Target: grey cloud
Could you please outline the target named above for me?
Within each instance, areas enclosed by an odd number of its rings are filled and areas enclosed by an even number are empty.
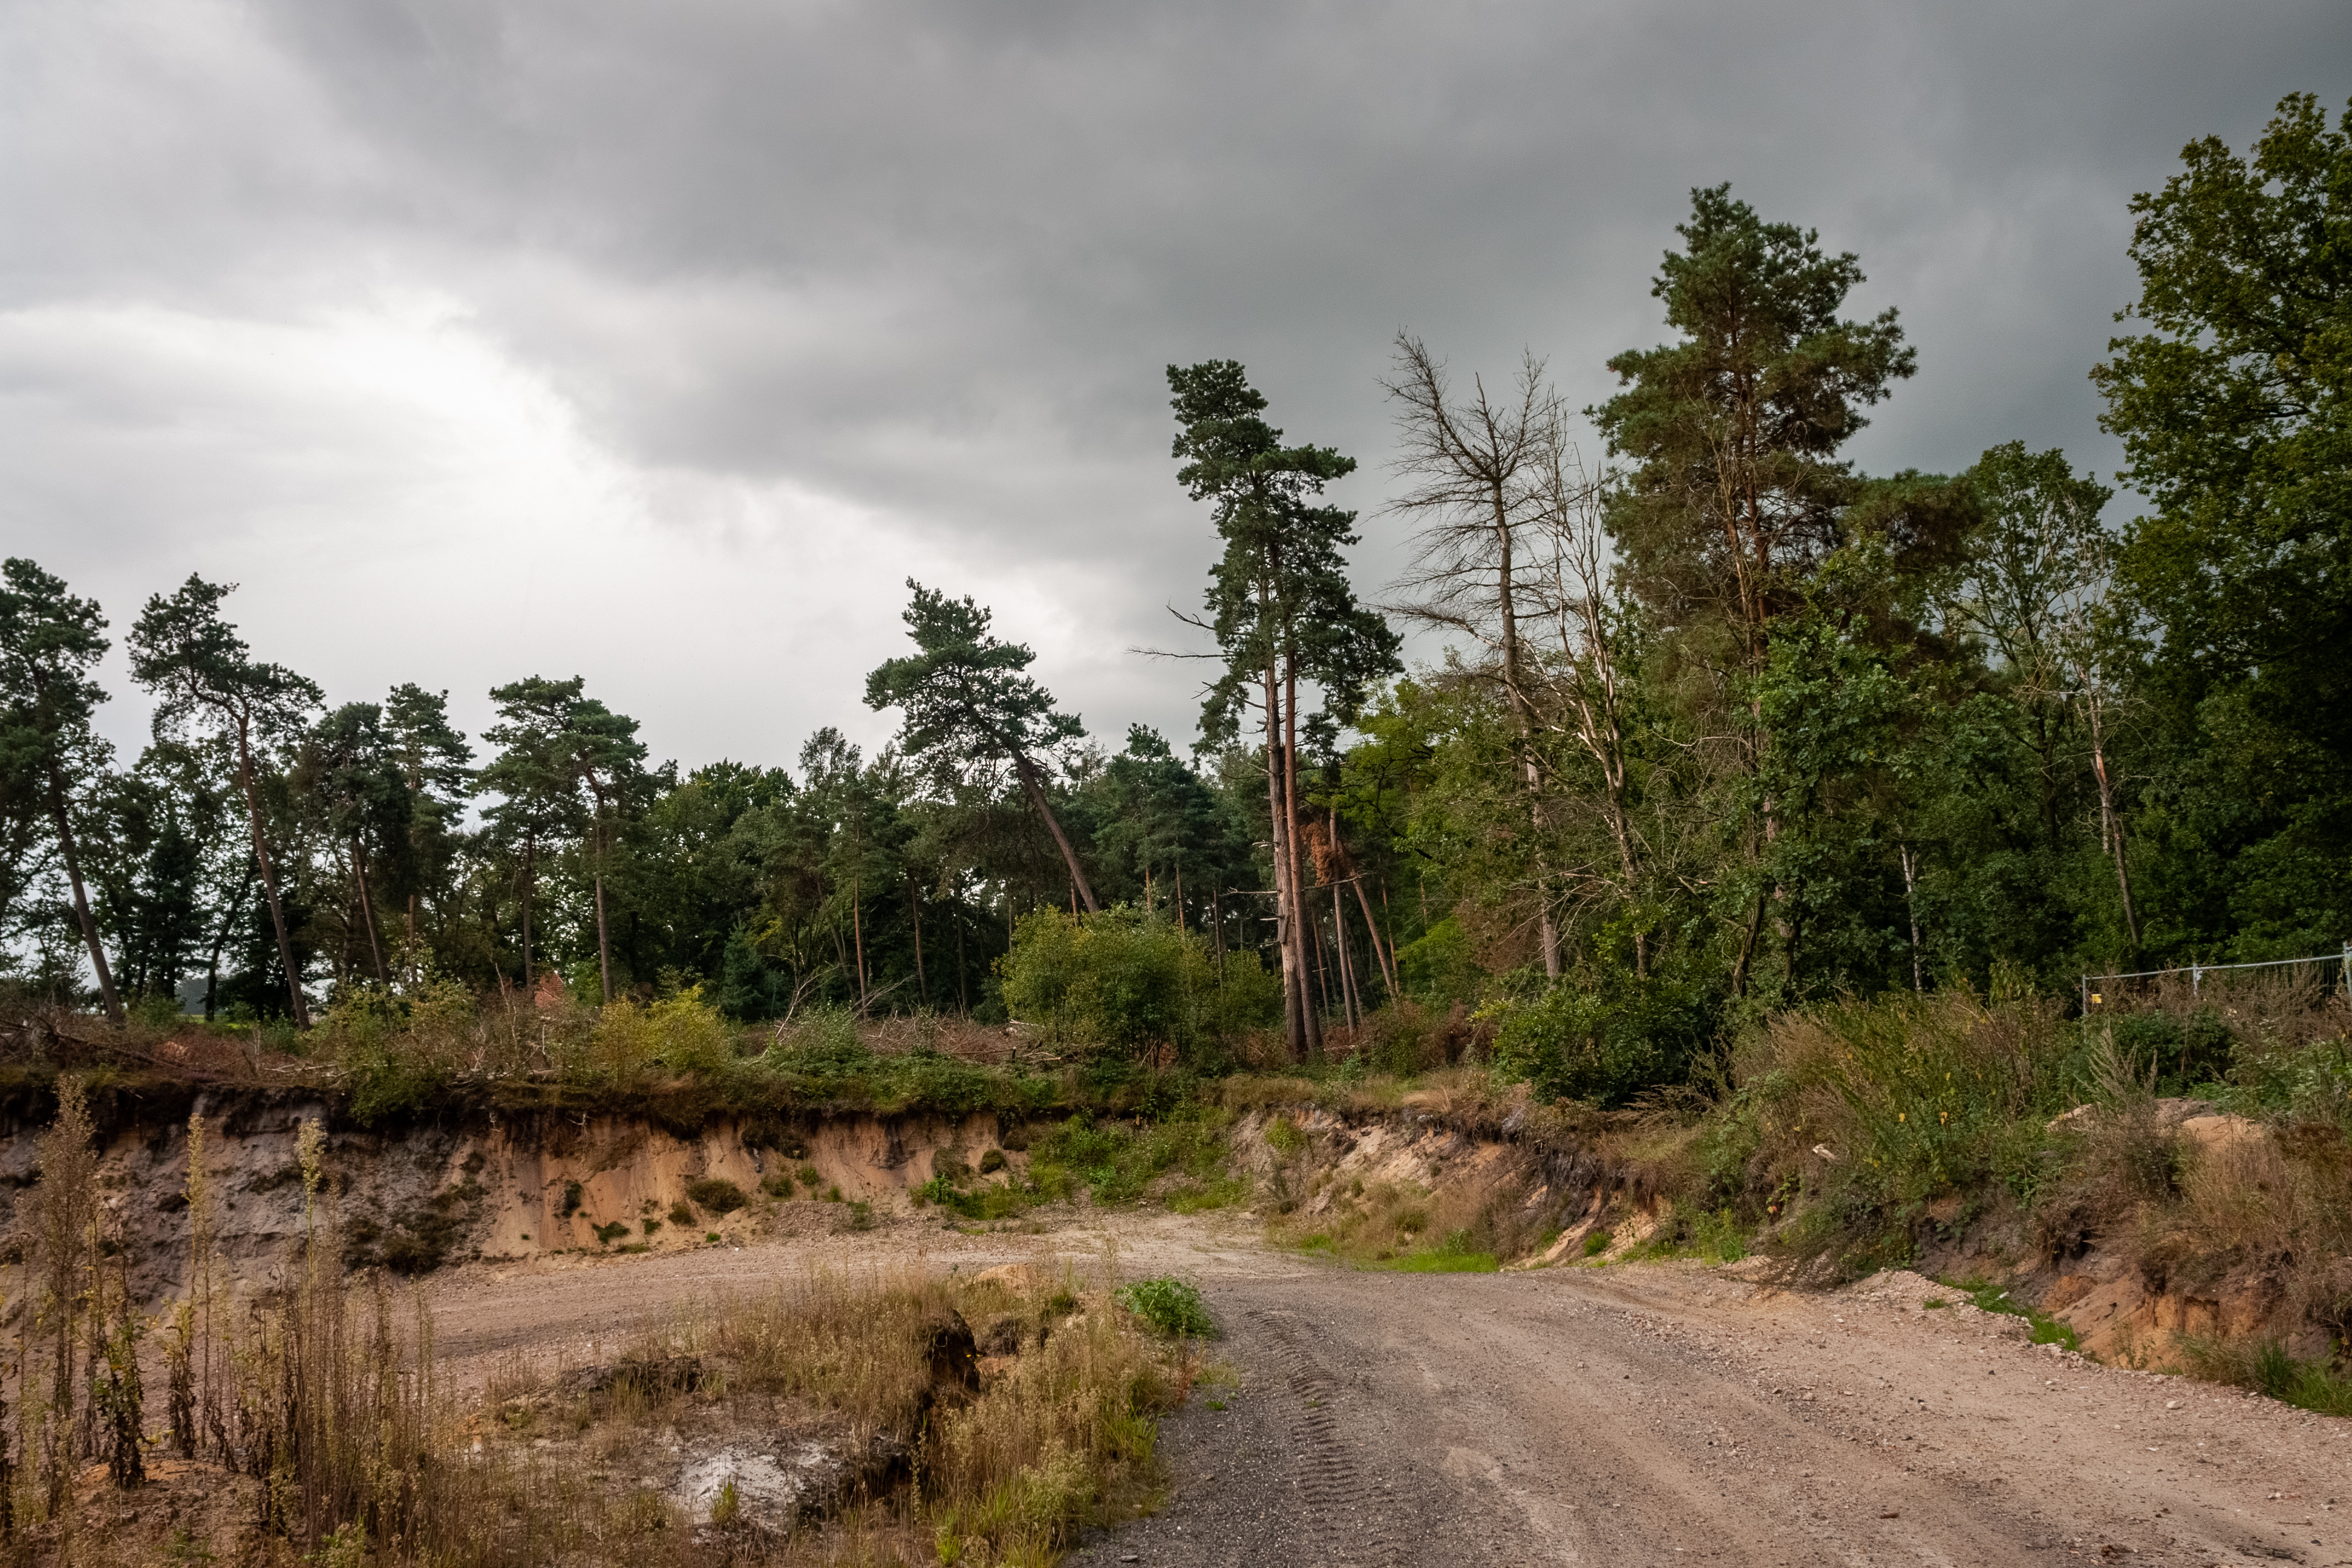
[[[1076,595],[1045,609],[1048,674],[1108,737],[1131,716],[1188,730],[1187,682],[1116,651],[1172,635],[1161,605],[1193,599],[1213,542],[1171,483],[1161,365],[1217,354],[1246,361],[1294,434],[1341,445],[1367,466],[1340,493],[1366,511],[1365,586],[1396,563],[1394,525],[1378,515],[1388,419],[1373,384],[1394,331],[1409,325],[1463,368],[1504,369],[1531,347],[1579,404],[1607,395],[1606,356],[1661,336],[1647,282],[1695,184],[1727,179],[1768,215],[1812,225],[1871,272],[1857,308],[1901,307],[1923,363],[1858,445],[1869,466],[1948,468],[2015,435],[2113,467],[2084,375],[2130,292],[2126,200],[2161,180],[2192,135],[2248,139],[2285,90],[2346,98],[2352,51],[2337,6],[1661,5],[1264,5],[596,4],[281,0],[257,8],[20,5],[0,59],[0,199],[22,216],[0,238],[0,407],[25,416],[0,444],[0,522],[69,575],[84,540],[144,541],[154,565],[242,575],[270,595],[310,591],[278,560],[287,528],[333,560],[339,534],[419,507],[403,475],[440,472],[433,420],[390,431],[359,402],[248,395],[234,379],[126,364],[102,333],[41,337],[43,310],[146,309],[289,330],[412,292],[456,303],[467,331],[575,413],[583,447],[641,479],[656,530],[693,537],[702,513],[665,497],[783,484],[891,523],[887,548],[824,554],[783,524],[729,545],[738,574],[843,574],[838,601],[869,603],[915,566]],[[682,755],[787,755],[800,730],[856,713],[856,689],[743,685],[734,710],[761,713],[757,742],[730,734],[703,637],[661,634],[698,625],[690,575],[643,610],[642,689],[695,689],[694,719],[656,734]],[[524,665],[580,663],[452,601],[390,624],[343,667],[372,687],[406,678],[398,626],[482,687]],[[828,649],[845,670],[886,654],[898,629],[885,617],[862,647]]]

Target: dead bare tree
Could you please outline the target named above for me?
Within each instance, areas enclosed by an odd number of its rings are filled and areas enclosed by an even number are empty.
[[[1545,789],[1533,742],[1543,726],[1531,694],[1520,621],[1534,584],[1522,568],[1521,534],[1538,524],[1547,507],[1548,456],[1560,446],[1561,407],[1534,355],[1525,355],[1510,395],[1494,398],[1477,377],[1466,396],[1456,396],[1443,366],[1412,333],[1399,333],[1391,374],[1381,384],[1397,405],[1401,450],[1393,467],[1413,484],[1390,509],[1413,521],[1416,545],[1410,565],[1394,586],[1402,596],[1382,607],[1428,626],[1468,637],[1486,657],[1476,671],[1499,683],[1519,736],[1519,769],[1538,841],[1545,826]],[[1547,976],[1559,978],[1563,962],[1549,879],[1539,853],[1536,867],[1540,945]]]

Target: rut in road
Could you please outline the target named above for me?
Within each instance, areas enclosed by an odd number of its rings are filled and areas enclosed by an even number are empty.
[[[1290,1420],[1300,1464],[1298,1489],[1310,1539],[1335,1561],[1382,1568],[1403,1563],[1376,1490],[1342,1439],[1338,1408],[1339,1388],[1332,1376],[1299,1342],[1293,1313],[1278,1310],[1260,1310],[1254,1312],[1286,1370],[1286,1385],[1296,1401]]]

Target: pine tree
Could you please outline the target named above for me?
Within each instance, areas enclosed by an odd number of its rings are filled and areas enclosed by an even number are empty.
[[[1184,618],[1216,637],[1225,668],[1209,689],[1202,712],[1203,737],[1212,743],[1234,741],[1252,703],[1261,714],[1289,1049],[1297,1060],[1320,1052],[1321,1028],[1309,994],[1297,756],[1301,729],[1299,685],[1321,686],[1328,711],[1316,717],[1325,722],[1351,716],[1372,682],[1399,669],[1400,638],[1378,614],[1358,604],[1340,551],[1357,542],[1352,511],[1315,502],[1326,485],[1353,471],[1355,461],[1328,447],[1282,445],[1282,433],[1261,417],[1268,404],[1234,361],[1213,361],[1167,370],[1179,430],[1171,453],[1185,462],[1176,477],[1193,499],[1211,501],[1224,551],[1212,572],[1203,616]]]
[[[0,770],[19,776],[50,826],[69,885],[73,914],[87,949],[108,1016],[120,1025],[125,1014],[89,905],[73,819],[79,790],[105,769],[110,751],[90,729],[91,715],[106,695],[89,675],[110,645],[101,634],[106,623],[95,603],[68,595],[64,583],[28,560],[9,559],[0,568]]]
[[[308,1028],[310,1018],[298,960],[266,828],[262,778],[269,748],[297,740],[324,697],[316,684],[283,666],[254,662],[248,646],[220,615],[220,605],[235,586],[212,584],[193,574],[172,596],[152,595],[128,641],[134,679],[155,697],[154,728],[158,742],[178,739],[192,727],[208,730],[232,744],[236,777],[247,805],[255,859],[261,879],[297,1026]]]

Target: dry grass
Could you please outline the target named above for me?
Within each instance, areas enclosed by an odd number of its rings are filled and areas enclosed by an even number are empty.
[[[377,1292],[278,1302],[239,1357],[244,1438],[227,1464],[168,1467],[151,1530],[124,1529],[122,1505],[142,1500],[86,1475],[71,1538],[54,1522],[20,1539],[26,1562],[152,1563],[163,1558],[279,1564],[432,1564],[448,1568],[716,1568],[716,1564],[1049,1563],[1085,1524],[1130,1515],[1154,1494],[1156,1417],[1182,1397],[1194,1372],[1187,1347],[1160,1343],[1112,1300],[1106,1282],[1017,1270],[961,1281],[910,1268],[860,1276],[817,1273],[640,1328],[612,1367],[584,1370],[509,1359],[475,1400],[462,1403],[432,1386],[428,1319],[404,1335]],[[817,1516],[780,1521],[731,1498],[690,1507],[680,1494],[680,1462],[725,1446],[786,1456],[819,1447],[836,1457]],[[974,1363],[940,1350],[940,1329],[961,1316],[1009,1352]]]

